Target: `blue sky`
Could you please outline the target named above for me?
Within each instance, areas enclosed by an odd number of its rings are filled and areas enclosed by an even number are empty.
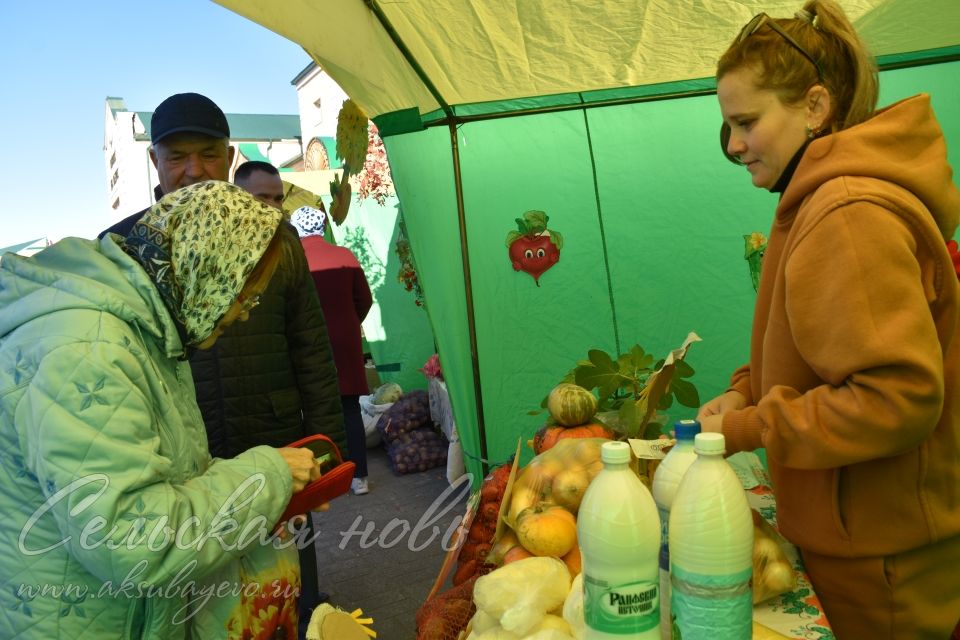
[[[297,113],[296,91],[290,82],[311,60],[298,45],[208,0],[164,0],[160,2],[101,0],[84,3],[68,0],[4,2],[0,31],[0,138],[5,151],[0,193],[0,248],[41,237],[93,236],[115,219],[108,206],[103,151],[105,97],[123,97],[128,110],[151,111],[168,95],[191,90],[210,96],[226,113]]]

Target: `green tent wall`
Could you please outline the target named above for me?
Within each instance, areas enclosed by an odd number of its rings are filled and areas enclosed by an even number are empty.
[[[501,462],[539,427],[544,416],[529,416],[550,388],[593,347],[620,354],[636,343],[662,358],[693,330],[704,340],[692,346],[686,359],[697,372],[692,379],[705,401],[723,390],[731,370],[746,360],[754,294],[743,255],[743,234],[769,230],[776,197],[753,187],[744,169],[727,163],[717,146],[719,118],[715,95],[463,124],[458,133],[482,401],[488,460]],[[408,214],[407,221],[460,430],[468,455],[482,450],[473,424],[470,346],[449,139],[446,130],[439,128],[385,138],[398,192]],[[960,62],[882,73],[882,103],[929,91],[950,145],[952,165],[960,163]],[[565,240],[559,262],[541,277],[539,288],[526,273],[512,271],[504,241],[516,218],[528,209],[543,209]],[[691,417],[695,410],[673,406],[671,418]]]
[[[398,383],[404,391],[427,388],[427,380],[419,369],[436,350],[428,316],[422,308],[416,306],[414,294],[405,290],[397,280],[400,264],[395,248],[400,229],[399,203],[397,197],[391,195],[382,206],[371,198],[360,201],[354,196],[349,213],[342,226],[333,225],[332,231],[337,244],[350,247],[360,259],[374,298],[374,304],[363,324],[364,333],[381,381]]]
[[[725,162],[718,148],[719,113],[710,78],[716,58],[743,23],[760,10],[775,16],[792,15],[801,2],[723,1],[671,5],[669,16],[652,2],[553,4],[511,0],[381,3],[374,0],[321,3],[291,0],[282,11],[266,10],[253,0],[217,1],[299,43],[377,123],[385,142],[470,472],[481,473],[480,458],[501,463],[543,423],[543,415],[531,416],[548,390],[593,347],[620,354],[636,343],[660,358],[695,330],[704,341],[693,345],[686,359],[697,371],[692,380],[705,401],[723,389],[731,370],[746,359],[753,293],[743,255],[743,234],[768,230],[776,197],[752,187],[744,169]],[[953,166],[960,166],[960,4],[952,0],[861,0],[842,3],[885,64],[924,64],[881,73],[881,105],[922,91],[930,93],[948,141]],[[545,210],[565,241],[559,262],[541,277],[539,288],[528,274],[512,271],[504,241],[516,218],[531,209]],[[690,416],[695,410],[674,406],[670,418]]]

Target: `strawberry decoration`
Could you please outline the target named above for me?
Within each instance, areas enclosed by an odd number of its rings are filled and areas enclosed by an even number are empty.
[[[539,277],[559,260],[559,254],[562,247],[562,238],[561,233],[547,229],[548,216],[542,211],[533,210],[525,212],[522,217],[516,219],[518,230],[509,232],[506,239],[506,244],[514,270],[523,271],[531,275],[539,287]]]

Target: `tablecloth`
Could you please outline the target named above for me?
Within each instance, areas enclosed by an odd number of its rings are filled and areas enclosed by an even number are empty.
[[[784,550],[798,574],[798,584],[795,590],[755,605],[753,618],[757,622],[768,627],[789,638],[801,640],[834,640],[835,638],[825,614],[803,566],[799,553],[793,545],[784,540]],[[769,478],[758,456],[754,453],[742,452],[726,458],[737,473],[746,491],[749,505],[776,529],[776,505]]]

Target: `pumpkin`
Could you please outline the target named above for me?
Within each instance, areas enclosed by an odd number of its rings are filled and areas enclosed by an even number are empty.
[[[598,409],[598,399],[588,390],[573,383],[561,383],[550,391],[547,401],[547,409],[553,419],[559,424],[565,426],[574,426],[586,423],[595,415]]]
[[[550,556],[563,557],[577,544],[577,524],[573,515],[562,507],[548,503],[542,503],[526,509],[520,513],[517,519],[516,535],[523,548],[537,556]]]
[[[573,427],[545,426],[538,430],[533,439],[533,447],[536,454],[542,453],[553,447],[560,439],[569,438],[599,438],[614,439],[614,432],[604,425],[597,423],[589,423]]]

